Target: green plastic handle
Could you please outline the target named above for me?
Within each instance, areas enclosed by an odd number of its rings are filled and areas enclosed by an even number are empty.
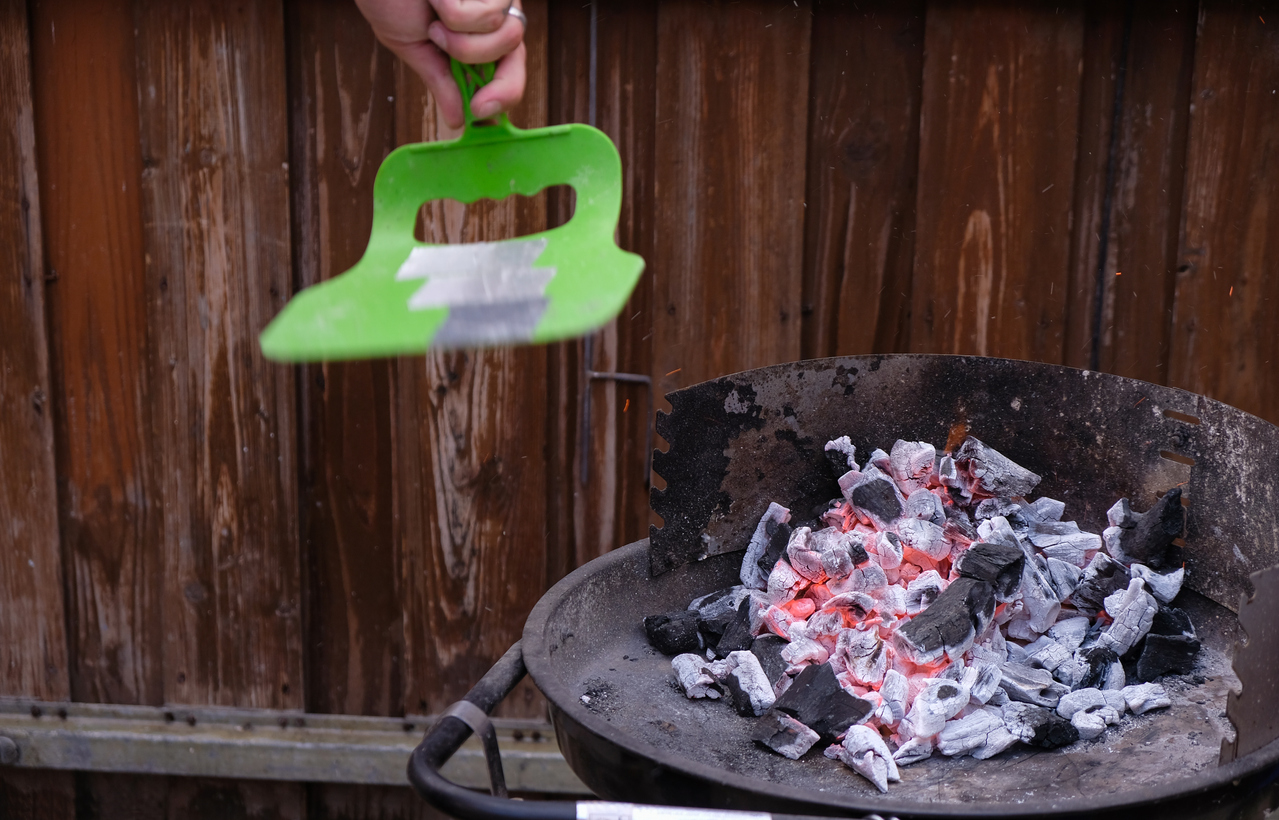
[[[490,121],[482,123],[474,118],[471,107],[471,101],[477,91],[492,81],[496,68],[495,62],[475,65],[462,63],[455,58],[450,58],[452,73],[462,98],[465,125],[459,144],[489,141],[495,137],[505,137],[517,134],[520,130],[513,126],[505,112],[499,114]]]

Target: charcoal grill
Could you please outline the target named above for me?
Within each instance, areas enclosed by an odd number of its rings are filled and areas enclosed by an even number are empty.
[[[814,360],[744,372],[671,393],[672,413],[658,416],[658,430],[670,448],[655,455],[654,468],[668,485],[652,493],[652,506],[665,522],[647,538],[593,561],[559,582],[534,608],[518,643],[426,737],[409,762],[410,780],[436,807],[462,818],[635,818],[672,813],[630,803],[823,816],[974,817],[1256,817],[1279,800],[1279,656],[1275,632],[1279,560],[1279,428],[1241,411],[1188,392],[1119,377],[1037,363],[976,357],[896,355]],[[642,617],[681,608],[693,597],[735,583],[743,547],[770,499],[801,511],[839,494],[824,464],[824,441],[847,433],[862,453],[900,438],[940,443],[969,432],[1045,478],[1035,492],[1065,501],[1068,515],[1093,532],[1105,527],[1105,510],[1122,495],[1144,510],[1165,490],[1180,485],[1191,507],[1182,551],[1188,586],[1178,604],[1190,612],[1205,646],[1200,680],[1166,680],[1174,708],[1131,719],[1093,743],[1054,751],[1011,750],[988,761],[937,758],[901,770],[903,780],[883,796],[843,766],[814,754],[790,762],[749,741],[750,721],[722,705],[687,700],[674,688],[668,659],[647,646]],[[597,795],[627,804],[526,803],[470,793],[443,781],[437,770],[472,729],[485,732],[487,712],[516,684],[526,668],[549,701],[561,748],[572,768]],[[500,766],[495,766],[495,794],[501,794]]]

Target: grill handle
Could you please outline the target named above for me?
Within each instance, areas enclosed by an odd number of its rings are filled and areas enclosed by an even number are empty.
[[[433,724],[411,755],[408,766],[408,778],[418,793],[435,808],[460,820],[820,820],[800,816],[738,811],[698,809],[596,801],[525,801],[498,796],[505,793],[504,779],[495,741],[484,743],[495,795],[486,795],[458,786],[442,776],[440,770],[473,731],[472,726],[483,736],[490,729],[486,715],[510,693],[526,674],[521,645],[517,641],[463,698]]]

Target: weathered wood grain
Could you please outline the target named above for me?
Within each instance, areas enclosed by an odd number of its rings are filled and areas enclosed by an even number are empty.
[[[1196,17],[1195,5],[1140,2],[1134,4],[1119,142],[1108,257],[1104,275],[1099,360],[1103,371],[1159,383],[1166,380],[1177,260]]]
[[[164,494],[165,700],[180,703],[215,703],[250,707],[299,708],[303,705],[300,589],[297,538],[293,380],[290,369],[263,361],[256,336],[290,294],[284,42],[280,9],[254,4],[231,7],[212,2],[184,4],[154,2],[137,7],[138,66],[149,323],[155,339],[150,356],[157,377],[152,410]]]
[[[160,485],[147,398],[151,392],[140,193],[141,172],[132,8],[125,4],[35,2],[32,39],[46,252],[51,281],[48,292],[60,498],[60,522],[66,561],[72,697],[77,701],[158,704],[162,702],[161,523]]]
[[[797,359],[800,355],[805,156],[811,15],[808,3],[756,1],[747,3],[661,4],[658,10],[654,249],[650,260],[654,309],[653,378],[659,397],[675,388],[739,370]]]
[[[538,346],[434,354],[397,361],[393,394],[396,530],[405,636],[405,702],[409,712],[439,712],[461,696],[520,635],[524,619],[546,587],[546,506],[547,350]],[[453,200],[426,204],[422,230],[429,241],[453,243],[504,238],[536,232],[548,224],[545,194],[465,206]],[[540,3],[526,3],[529,79],[523,103],[512,113],[512,121],[525,127],[545,124],[547,115],[546,6]],[[397,70],[397,131],[401,141],[450,137],[436,118],[435,108],[420,82],[400,65]],[[504,715],[536,715],[543,706],[527,683],[502,705]]]
[[[0,170],[0,307],[0,620],[0,694],[64,700],[69,695],[68,664],[64,622],[50,382],[45,316],[45,263],[42,245],[31,88],[29,38],[26,10],[22,2],[0,2]]]
[[[402,709],[403,631],[392,542],[392,456],[389,361],[375,360],[305,366],[299,371],[299,464],[301,541],[307,574],[307,707],[313,711],[390,716]],[[394,57],[378,44],[357,8],[349,2],[295,2],[286,3],[289,69],[293,259],[296,284],[302,288],[341,274],[362,256],[371,227],[373,179],[382,160],[394,146]]]
[[[25,3],[9,0],[0,3],[0,272],[0,431],[0,677],[0,695],[61,699],[70,695],[57,509],[53,429],[45,312],[45,271],[31,82],[30,31]],[[70,774],[16,770],[0,769],[0,817],[72,818],[75,814],[74,787]]]
[[[911,345],[913,351],[1009,356],[1052,362],[1061,361],[1065,322],[1066,286],[1083,38],[1083,14],[1081,8],[991,4],[972,7],[938,3],[927,6]]]
[[[919,107],[923,56],[924,4],[885,2],[852,4],[820,1],[814,4],[805,212],[803,357],[904,351],[909,330],[919,136]]]
[[[585,380],[585,368],[603,373],[649,373],[651,359],[650,276],[645,276],[620,316],[587,341],[551,348],[552,384],[556,386],[552,423],[553,451],[562,455],[547,505],[552,520],[551,579],[618,546],[644,536],[648,525],[646,461],[648,400],[644,386],[602,378]],[[589,122],[590,118],[615,141],[623,160],[623,200],[618,233],[618,244],[647,258],[651,255],[653,146],[656,39],[656,8],[650,4],[594,3],[596,72],[593,110],[591,86],[591,5],[560,3],[550,7],[550,101],[552,122]],[[552,217],[562,223],[572,214],[567,196],[551,196]],[[590,419],[583,418],[583,391],[590,390]],[[590,428],[585,438],[580,434],[583,426]],[[583,443],[586,467],[583,473]]]
[[[1125,27],[1132,15],[1128,5],[1092,0],[1083,5],[1085,12],[1078,143],[1076,155],[1065,335],[1063,363],[1073,367],[1091,368],[1094,354],[1097,298],[1097,264],[1101,249],[1101,232],[1107,207],[1111,200],[1107,198],[1109,175],[1114,175],[1111,166],[1111,148],[1115,117],[1114,105],[1122,65],[1126,65]]]
[[[1279,22],[1251,4],[1202,3],[1194,64],[1181,243],[1176,283],[1169,383],[1219,400],[1279,423],[1279,339],[1274,320],[1279,299],[1279,167],[1279,94]]]

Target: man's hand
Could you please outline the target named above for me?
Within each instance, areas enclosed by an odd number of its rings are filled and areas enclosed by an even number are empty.
[[[450,69],[449,55],[464,63],[497,62],[494,78],[474,95],[471,106],[474,119],[487,119],[509,110],[521,100],[524,93],[526,53],[523,43],[524,25],[518,17],[506,12],[513,4],[508,0],[356,0],[357,5],[370,24],[377,38],[422,78],[436,101],[441,116],[448,126],[455,129],[461,128],[464,120],[461,97]],[[520,3],[516,0],[513,8],[520,9]]]

